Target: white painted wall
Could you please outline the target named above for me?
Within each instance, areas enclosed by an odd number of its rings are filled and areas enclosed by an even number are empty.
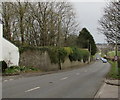
[[[2,35],[3,31],[2,24],[0,24],[0,62],[2,59]]]
[[[17,47],[13,44],[7,40],[3,38],[3,26],[0,22],[0,61],[4,60],[7,64],[9,66],[7,67],[14,66],[18,66],[19,62],[19,51]]]
[[[12,66],[18,66],[19,62],[19,51],[17,47],[8,41],[6,39],[2,38],[2,57],[5,62],[6,62],[9,67]]]

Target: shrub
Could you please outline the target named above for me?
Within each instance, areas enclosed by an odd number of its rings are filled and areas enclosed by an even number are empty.
[[[22,47],[21,46],[20,51],[21,53],[27,50],[37,50],[41,52],[39,53],[47,51],[49,55],[51,62],[52,63],[56,64],[60,64],[61,62],[64,63],[66,57],[69,57],[70,61],[81,61],[82,58],[85,63],[88,59],[89,57],[89,52],[87,50],[83,50],[75,47],[60,47],[62,48],[54,47],[30,47],[28,46],[24,47],[26,46]]]
[[[88,61],[89,56],[89,52],[90,51],[77,48],[73,48],[72,46],[73,54],[72,52],[69,56],[70,61],[81,61],[81,59],[83,59],[83,63],[84,62]]]
[[[63,48],[59,48],[58,51],[58,57],[61,62],[64,63],[66,56],[67,58],[67,53],[65,49]]]
[[[64,47],[64,49],[67,53],[67,57],[68,56],[72,53],[73,53],[73,51],[71,47]]]
[[[82,53],[82,57],[84,64],[87,60],[88,62],[89,56],[89,52],[90,51],[86,50],[81,49],[80,52]]]
[[[6,71],[3,73],[8,74],[17,74],[21,72],[25,72],[34,71],[38,71],[39,69],[34,67],[30,67],[20,66],[12,66],[10,67],[4,70]]]
[[[81,59],[81,54],[78,48],[72,47],[72,51],[73,51],[69,56],[70,61],[80,61]]]
[[[12,66],[10,67],[4,70],[6,71],[3,73],[10,74],[15,74],[20,72],[20,71],[19,67],[15,66]]]
[[[48,51],[48,53],[50,57],[51,63],[56,63],[54,64],[58,63],[59,59],[58,58],[58,48],[49,48]]]

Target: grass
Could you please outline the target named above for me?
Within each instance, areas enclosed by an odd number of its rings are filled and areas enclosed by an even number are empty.
[[[120,81],[120,75],[119,71],[120,73],[120,69],[119,67],[117,72],[116,62],[110,61],[108,62],[111,64],[111,68],[109,73],[107,74],[107,78],[110,79],[119,79]]]
[[[110,53],[109,51],[107,55],[111,57],[114,57],[115,55],[115,51],[111,51]],[[118,51],[118,56],[120,56],[120,51]]]

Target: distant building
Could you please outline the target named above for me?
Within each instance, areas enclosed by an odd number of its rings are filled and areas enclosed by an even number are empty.
[[[114,49],[114,44],[101,44],[99,43],[95,45],[97,46],[97,47],[99,51],[100,51],[107,48],[108,49],[110,50],[108,51],[113,51]]]
[[[3,21],[0,20],[0,57],[0,61],[4,61],[3,60],[7,63],[8,67],[13,66],[18,66],[19,62],[19,51],[18,47],[17,47],[13,44],[4,38],[3,37],[3,25],[2,24],[4,23],[1,23]]]

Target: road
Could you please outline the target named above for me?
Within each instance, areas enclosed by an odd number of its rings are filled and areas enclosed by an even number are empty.
[[[108,63],[103,63],[100,61],[96,61],[95,63],[88,65],[84,67],[71,70],[50,74],[39,76],[26,77],[18,79],[5,82],[3,82],[3,87],[2,85],[3,91],[3,98],[94,98],[95,95],[97,91],[98,91],[102,84],[106,74],[109,70],[110,68],[110,64]]]

